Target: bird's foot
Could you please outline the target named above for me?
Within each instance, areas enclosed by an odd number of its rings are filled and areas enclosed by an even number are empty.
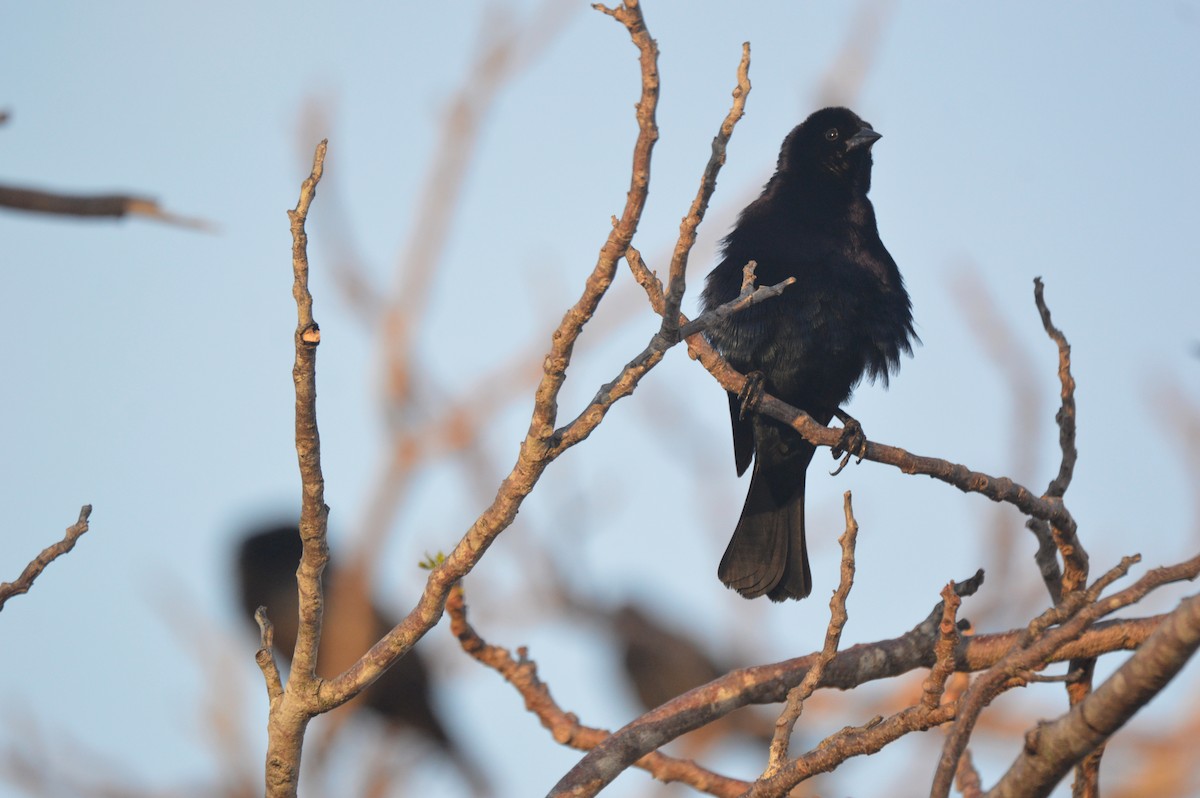
[[[765,377],[761,371],[751,371],[746,374],[746,381],[737,396],[740,404],[739,415],[739,420],[744,420],[746,416],[755,413],[762,399],[764,392]]]
[[[841,437],[838,442],[831,450],[831,454],[835,459],[840,457],[841,461],[837,467],[831,474],[836,476],[845,468],[852,456],[858,457],[856,462],[861,463],[866,453],[867,440],[860,423],[843,411],[839,410],[834,413],[843,422],[843,427]]]

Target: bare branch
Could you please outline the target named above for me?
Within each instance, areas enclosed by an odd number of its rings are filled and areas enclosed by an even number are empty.
[[[529,429],[517,461],[493,502],[440,565],[432,569],[421,598],[410,614],[356,663],[334,679],[321,683],[319,695],[322,710],[331,708],[349,699],[410,648],[441,616],[450,587],[472,569],[498,535],[511,524],[516,512],[547,466],[566,449],[584,439],[603,420],[608,404],[592,404],[570,424],[556,431],[553,427],[557,417],[557,398],[563,384],[576,340],[610,286],[618,261],[628,250],[646,201],[652,147],[658,135],[654,119],[658,93],[657,47],[646,29],[637,2],[629,2],[614,10],[602,9],[625,26],[638,49],[642,70],[642,96],[637,108],[639,134],[634,150],[631,185],[621,219],[615,222],[579,300],[569,309],[553,334],[550,350],[543,362],[543,375],[535,393],[535,403]],[[663,353],[649,350],[624,370],[611,391],[612,401],[630,393],[641,377],[661,359]]]
[[[846,728],[825,739],[816,747],[804,755],[794,760],[769,779],[757,782],[746,794],[746,798],[783,798],[800,782],[817,774],[831,771],[849,758],[873,754],[900,737],[915,731],[924,731],[942,724],[954,718],[956,706],[947,704],[931,709],[920,705],[905,709],[885,719],[877,717],[864,726]]]
[[[1074,763],[1099,746],[1166,686],[1200,646],[1200,595],[1184,600],[1146,641],[1111,677],[1059,719],[1036,727],[1028,733],[1023,750],[1010,769],[987,795],[991,798],[1006,798],[1010,796],[1044,796],[1049,794]]]
[[[321,339],[320,330],[313,317],[313,299],[308,287],[307,235],[305,229],[308,212],[323,172],[327,141],[323,139],[316,148],[311,175],[303,182],[297,208],[288,212],[293,239],[294,296],[298,312],[298,322],[295,334],[295,362],[293,373],[296,395],[295,436],[302,487],[300,530],[303,552],[297,575],[300,604],[300,625],[290,673],[291,677],[315,678],[315,666],[323,606],[321,575],[328,561],[326,531],[329,508],[324,504],[324,481],[320,459],[320,439],[316,415],[316,351]]]
[[[321,334],[312,312],[313,301],[308,286],[307,236],[304,224],[323,170],[328,141],[322,140],[317,146],[310,175],[303,183],[296,209],[288,211],[292,231],[293,293],[297,305],[298,322],[294,337],[296,354],[293,375],[296,395],[295,412],[295,437],[302,488],[300,527],[303,554],[297,571],[299,606],[299,628],[286,689],[280,690],[278,673],[268,647],[261,646],[256,659],[263,671],[272,701],[268,722],[268,745],[266,765],[266,792],[268,796],[296,796],[304,731],[310,718],[324,710],[316,700],[321,682],[315,672],[323,609],[321,575],[329,559],[326,537],[328,509],[324,502],[324,483],[320,460],[320,442],[316,416],[316,351]],[[272,633],[264,613],[257,613],[264,644]]]
[[[928,476],[951,485],[966,493],[978,493],[994,501],[1012,504],[1027,515],[1047,520],[1074,529],[1074,521],[1060,502],[1039,497],[1024,486],[1006,477],[995,477],[942,459],[912,454],[900,448],[867,441],[864,459],[894,466],[906,474],[918,474]],[[825,427],[814,420],[806,413],[768,394],[764,394],[757,412],[791,426],[806,440],[818,446],[835,447],[842,438],[841,430]],[[694,335],[686,339],[690,354],[706,368],[726,391],[739,394],[747,378],[730,366],[702,336]]]
[[[1061,408],[1055,416],[1060,428],[1060,443],[1062,458],[1058,475],[1051,483],[1047,491],[1047,496],[1062,498],[1071,482],[1077,458],[1077,451],[1075,445],[1076,411],[1074,395],[1075,383],[1070,370],[1070,346],[1064,335],[1052,322],[1050,312],[1044,300],[1044,286],[1040,277],[1034,279],[1035,291],[1035,300],[1045,330],[1058,347],[1059,365],[1058,375],[1061,383]]]
[[[473,49],[475,56],[458,88],[448,97],[442,110],[436,146],[422,181],[421,199],[395,266],[392,289],[385,291],[376,287],[354,245],[343,206],[334,190],[333,205],[323,204],[326,236],[332,236],[332,275],[357,317],[375,334],[379,349],[380,387],[389,434],[378,472],[374,477],[351,553],[351,566],[367,573],[375,566],[416,472],[436,459],[456,455],[480,442],[478,432],[515,397],[537,381],[544,352],[531,347],[497,363],[462,398],[447,397],[428,370],[419,373],[416,333],[422,329],[447,246],[455,234],[457,212],[490,115],[517,78],[557,41],[557,35],[582,7],[553,0],[544,0],[519,15],[511,8],[486,8]],[[481,458],[462,458],[485,503],[495,494],[494,467],[484,466]],[[317,109],[302,127],[323,132],[329,125]],[[330,201],[331,175],[321,184],[325,202]],[[620,323],[609,315],[604,324]]]
[[[955,585],[952,581],[942,591],[943,601],[937,641],[933,648],[936,661],[926,682],[922,701],[886,719],[879,717],[862,727],[844,729],[825,739],[811,751],[771,773],[766,773],[747,795],[774,798],[786,795],[801,781],[821,772],[831,771],[848,758],[874,753],[899,737],[912,731],[923,731],[953,718],[958,702],[940,703],[946,680],[953,671],[958,634],[956,616],[961,600]],[[815,669],[824,665],[818,660]]]
[[[592,795],[641,756],[744,705],[784,701],[788,690],[803,679],[816,658],[812,655],[778,663],[737,670],[674,699],[627,725],[583,758],[558,784],[551,795]],[[955,671],[1005,670],[1004,682],[1010,679],[1009,673],[1029,672],[1048,663],[1113,651],[1136,649],[1166,616],[1094,624],[1095,620],[1138,601],[1149,592],[1168,583],[1195,578],[1200,572],[1200,556],[1183,563],[1150,571],[1131,587],[1097,602],[1089,590],[1074,601],[1086,607],[1061,626],[1047,632],[1043,631],[1063,614],[1053,610],[1039,623],[1040,637],[1031,637],[1029,630],[961,638],[955,656]],[[915,668],[935,666],[934,647],[945,610],[941,601],[924,621],[899,638],[854,646],[838,653],[826,668],[818,688],[851,689],[869,681],[894,677]],[[886,723],[881,731],[853,738],[853,745],[836,747],[848,756],[869,753],[900,735],[955,719],[956,711],[944,704],[931,714],[913,710]],[[772,777],[770,790],[837,765],[823,756],[806,757]],[[973,594],[982,582],[982,571],[970,580],[955,583],[954,591],[959,597]],[[1133,563],[1129,559],[1093,587],[1105,585]]]
[[[950,582],[942,591],[943,614],[939,626],[939,637],[934,649],[935,664],[924,684],[922,702],[928,708],[932,709],[940,703],[944,693],[947,680],[954,671],[956,650],[959,639],[959,632],[957,622],[957,612],[961,604],[961,599],[955,590],[954,582]]]
[[[655,118],[658,100],[659,78],[657,67],[658,48],[646,29],[638,2],[633,0],[615,9],[600,9],[624,24],[639,51],[642,71],[642,94],[635,111],[640,133],[635,144],[631,182],[624,210],[602,248],[597,263],[588,279],[583,296],[567,313],[552,336],[552,346],[544,364],[544,374],[535,394],[535,407],[529,436],[541,447],[552,437],[557,416],[557,398],[563,384],[575,343],[584,326],[591,318],[613,279],[617,263],[624,254],[636,232],[648,194],[651,153],[659,135]]]
[[[0,185],[0,207],[41,214],[86,217],[122,218],[128,215],[140,216],[172,225],[210,232],[215,226],[206,220],[178,215],[165,211],[156,201],[142,197],[123,195],[83,195],[65,194],[28,188]]]
[[[973,333],[982,352],[990,359],[1009,387],[1011,411],[1008,439],[1008,470],[1015,479],[1027,479],[1037,472],[1045,425],[1037,361],[989,291],[976,264],[970,263],[951,279],[950,288],[967,328]],[[989,563],[989,574],[998,584],[1009,584],[1016,561],[1014,550],[1020,539],[1012,533],[1012,517],[1005,509],[998,508],[992,513],[987,533],[988,553],[982,560]],[[990,619],[999,611],[1009,618],[1022,614],[1032,614],[1041,603],[1035,596],[1016,597],[1009,592],[999,592],[982,598],[987,603],[973,602],[972,614],[975,621]],[[1030,526],[1040,543],[1035,559],[1054,603],[1058,602],[1061,574],[1057,560],[1057,548],[1047,525],[1042,523],[1044,534]]]
[[[266,607],[259,607],[256,611],[254,617],[260,629],[260,645],[255,657],[258,665],[263,672],[267,687],[269,700],[273,705],[282,695],[283,689],[280,674],[273,655],[274,628],[268,617]]]
[[[1171,582],[1195,579],[1200,573],[1200,555],[1190,560],[1173,566],[1153,569],[1128,588],[1103,599],[1099,595],[1111,583],[1125,574],[1138,558],[1128,557],[1100,578],[1087,591],[1076,591],[1066,596],[1061,604],[1036,618],[1006,654],[974,682],[960,701],[961,709],[954,725],[947,734],[942,757],[931,791],[931,798],[939,798],[948,795],[950,785],[946,771],[952,774],[968,742],[979,713],[1000,693],[1016,684],[1011,681],[1022,672],[1039,670],[1060,655],[1066,643],[1077,639],[1098,619],[1140,600],[1151,591]]]
[[[795,283],[795,277],[789,277],[778,283],[770,286],[756,287],[753,282],[753,271],[754,261],[749,261],[748,268],[750,282],[739,296],[729,302],[707,311],[695,320],[688,321],[680,329],[681,334],[687,337],[701,332],[718,320],[727,317],[768,299],[779,296],[785,289]]]
[[[1047,498],[1061,500],[1070,484],[1077,459],[1076,426],[1075,382],[1071,373],[1070,346],[1065,336],[1053,323],[1044,298],[1044,287],[1040,277],[1035,279],[1035,301],[1045,330],[1057,346],[1059,358],[1058,374],[1061,387],[1061,404],[1056,416],[1059,432],[1061,455],[1059,472],[1049,485],[1045,494]],[[1072,525],[1067,526],[1051,525],[1052,538],[1064,561],[1059,596],[1082,588],[1088,577],[1088,556]],[[1089,753],[1077,767],[1073,798],[1099,798],[1099,767],[1103,749],[1102,745]],[[1096,661],[1093,657],[1071,661],[1069,669],[1080,676],[1066,685],[1071,706],[1081,702],[1090,692]],[[1044,558],[1044,528],[1030,527],[1039,533],[1039,559]],[[1051,572],[1041,563],[1043,577]]]
[[[35,580],[49,564],[59,557],[73,549],[77,541],[89,528],[88,520],[92,509],[92,505],[83,505],[76,523],[67,528],[63,539],[49,546],[27,565],[15,581],[0,583],[0,610],[2,610],[8,599],[14,596],[27,593]]]
[[[549,454],[554,457],[583,440],[600,422],[614,403],[632,393],[646,373],[660,362],[665,353],[677,343],[659,333],[654,335],[644,350],[626,365],[615,379],[601,387],[597,394],[578,416],[555,432],[556,445]],[[729,302],[703,314],[697,319],[686,323],[682,328],[688,335],[700,332],[718,319],[732,314],[778,295],[795,281],[790,277],[773,286],[756,289],[751,282],[742,294]]]
[[[1038,566],[1039,572],[1048,591],[1052,603],[1058,604],[1062,597],[1062,572],[1058,559],[1058,548],[1049,524],[1044,519],[1036,518],[1029,518],[1026,522],[1026,526],[1034,535],[1038,542],[1038,548],[1035,554],[1035,562]]]
[[[776,664],[740,669],[681,695],[628,724],[594,749],[561,779],[550,794],[554,796],[594,795],[637,759],[676,738],[750,703],[774,703],[786,700],[787,692],[803,680],[819,655],[810,655]],[[915,667],[926,666],[942,611],[940,602],[923,622],[902,637],[876,644],[855,646],[837,654],[826,666],[818,687],[848,688],[869,680],[897,675]],[[786,767],[766,782],[757,782],[765,789],[775,789],[795,777],[799,769],[812,765],[812,759],[806,764]],[[959,595],[973,594],[983,581],[981,572],[971,579],[958,583],[955,588]]]

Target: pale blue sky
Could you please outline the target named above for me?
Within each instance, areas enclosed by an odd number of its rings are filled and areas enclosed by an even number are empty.
[[[257,514],[294,507],[299,495],[291,428],[292,302],[287,218],[316,139],[298,134],[304,104],[317,97],[332,107],[327,193],[318,195],[310,224],[316,316],[324,333],[318,376],[327,486],[337,535],[354,535],[381,458],[376,342],[332,283],[322,197],[338,196],[358,250],[383,288],[409,235],[447,97],[461,82],[478,41],[484,5],[279,2],[10,4],[0,9],[0,106],[13,115],[0,130],[0,181],[68,190],[148,193],[176,212],[212,219],[220,232],[206,236],[137,220],[113,224],[0,213],[6,284],[0,300],[7,341],[0,359],[0,500],[6,511],[0,578],[8,579],[92,502],[92,532],[1,616],[0,751],[30,743],[29,716],[54,749],[77,739],[140,784],[211,784],[218,766],[202,733],[206,677],[178,641],[200,618],[240,646],[244,728],[253,735],[265,724],[265,696],[232,609],[224,570],[236,525]],[[1173,385],[1200,405],[1198,236],[1200,4],[899,3],[890,10],[855,109],[879,130],[873,193],[883,238],[906,276],[923,345],[887,391],[864,385],[850,408],[874,439],[1001,474],[1010,467],[1010,389],[971,333],[954,280],[971,266],[1034,361],[1041,420],[1034,473],[1014,475],[1041,491],[1057,463],[1055,355],[1032,306],[1032,277],[1042,275],[1055,318],[1074,344],[1081,460],[1068,498],[1098,572],[1134,550],[1155,566],[1196,552],[1193,488],[1174,431],[1153,402]],[[983,564],[990,503],[871,463],[809,480],[816,598],[799,604],[750,606],[718,584],[714,570],[746,490],[733,476],[724,397],[701,368],[674,352],[583,446],[556,464],[477,577],[507,600],[522,594],[523,553],[542,540],[573,556],[577,585],[608,602],[636,596],[714,645],[736,623],[754,658],[794,656],[819,646],[835,573],[841,490],[854,489],[861,527],[859,572],[847,644],[897,634],[925,615],[947,578],[965,578]],[[636,54],[623,28],[581,5],[546,52],[503,91],[484,127],[422,331],[420,356],[443,390],[457,392],[513,353],[544,347],[551,324],[576,296],[626,192],[637,92]],[[647,22],[661,49],[662,98],[650,200],[637,243],[660,271],[728,103],[742,41],[752,42],[752,92],[691,264],[693,289],[713,263],[713,244],[770,173],[782,137],[814,107],[816,86],[856,23],[850,4],[646,2]],[[557,747],[498,679],[464,660],[441,626],[433,633],[461,692],[443,695],[462,739],[481,728],[483,759],[498,760],[502,795],[542,795],[578,756]],[[590,629],[527,617],[511,624],[493,606],[481,631],[510,646],[528,643],[555,695],[587,723],[616,727],[632,713]],[[438,466],[424,473],[402,513],[381,572],[381,599],[399,613],[412,605],[421,576],[412,565],[426,551],[449,548],[484,504],[458,469]],[[566,416],[639,350],[656,327],[645,309],[598,346],[586,346],[563,396]],[[528,393],[500,414],[485,438],[490,486],[500,482],[528,422]],[[986,584],[991,602],[1040,591],[1028,535],[1010,524],[1025,570],[1009,584]],[[837,789],[862,791],[868,768],[858,762]],[[613,788],[613,795],[642,794],[646,780],[635,774]],[[670,429],[675,422],[704,439],[691,445]]]

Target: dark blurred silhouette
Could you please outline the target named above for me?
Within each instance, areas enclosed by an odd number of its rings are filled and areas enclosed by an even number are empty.
[[[298,627],[298,599],[296,573],[302,548],[297,525],[278,522],[249,529],[239,544],[236,564],[239,596],[243,617],[257,630],[253,616],[257,608],[264,605],[274,628],[274,647],[285,662],[289,662],[294,651]],[[487,794],[486,781],[447,734],[431,701],[431,681],[428,668],[417,647],[413,649],[347,706],[369,710],[394,727],[410,730],[437,747],[452,761],[477,794]],[[374,606],[368,594],[369,580],[365,575],[339,570],[332,555],[323,577],[325,601],[317,674],[329,679],[344,671],[395,625]]]
[[[642,705],[651,710],[693,688],[718,678],[725,673],[695,641],[667,628],[659,622],[651,618],[635,605],[627,604],[619,608],[613,617],[613,627],[621,643],[624,667]]]
[[[620,644],[624,668],[642,706],[651,710],[688,691],[722,676],[732,668],[719,665],[698,642],[656,620],[634,604],[625,604],[611,615],[612,628]],[[774,722],[750,710],[733,713],[696,731],[691,737],[697,749],[706,748],[718,739],[733,733],[751,736],[755,741],[770,741]],[[700,751],[694,750],[688,755],[695,755]]]

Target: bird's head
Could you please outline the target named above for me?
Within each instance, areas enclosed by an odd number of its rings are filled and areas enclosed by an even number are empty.
[[[778,165],[778,174],[785,176],[793,176],[804,179],[827,179],[858,185],[864,190],[870,187],[871,147],[882,136],[849,109],[841,107],[830,107],[816,111],[790,133],[783,143]]]

